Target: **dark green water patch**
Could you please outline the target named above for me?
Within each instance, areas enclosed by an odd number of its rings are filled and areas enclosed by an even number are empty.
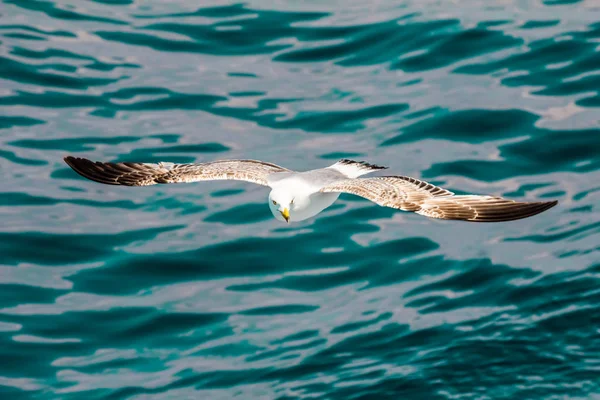
[[[412,142],[429,138],[449,140],[460,142],[477,143],[494,140],[504,139],[526,135],[532,128],[539,117],[520,110],[479,110],[451,111],[437,111],[435,117],[431,117],[408,126],[401,134],[383,142],[381,146],[386,146]]]
[[[176,226],[153,228],[110,235],[94,234],[50,234],[35,232],[9,233],[0,233],[0,251],[3,255],[3,263],[10,265],[25,262],[43,265],[61,265],[75,263],[83,263],[95,261],[114,252],[115,247],[126,245],[133,242],[150,238],[162,233],[179,228]],[[33,253],[30,248],[39,250]]]
[[[37,125],[46,123],[45,121],[37,119],[24,116],[0,116],[0,129],[5,129],[14,127],[19,126],[24,126],[24,127]]]

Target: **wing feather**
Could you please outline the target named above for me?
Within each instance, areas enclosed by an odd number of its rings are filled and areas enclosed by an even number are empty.
[[[489,196],[467,195],[462,196],[453,196],[446,198],[436,198],[426,200],[422,205],[420,210],[416,211],[418,214],[434,218],[461,220],[480,222],[501,222],[515,220],[529,217],[540,213],[556,205],[558,201],[538,202],[519,202],[498,197]]]
[[[516,220],[532,216],[542,212],[556,205],[558,201],[540,202],[519,202],[498,197],[473,195],[457,195],[444,189],[414,178],[401,176],[364,178],[341,180],[328,185],[321,189],[322,192],[334,192],[354,194],[372,201],[379,205],[414,212],[418,214],[433,218],[471,221],[476,222],[498,222]]]
[[[227,160],[204,163],[185,164],[165,163],[138,163],[126,162],[122,163],[96,162],[83,158],[68,156],[63,159],[75,172],[88,179],[105,184],[131,186],[146,186],[158,184],[194,182],[209,180],[240,180],[268,186],[268,178],[271,174],[281,172],[291,172],[287,169],[270,163],[253,160]]]
[[[406,211],[416,211],[420,209],[423,201],[428,198],[432,198],[438,196],[453,196],[452,192],[415,178],[403,176],[383,176],[385,177],[362,178],[341,180],[328,185],[322,188],[320,192],[331,192],[348,193],[360,196],[374,202],[379,205],[399,209]]]

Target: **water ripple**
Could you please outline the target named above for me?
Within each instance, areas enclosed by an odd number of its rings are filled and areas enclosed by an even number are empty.
[[[597,114],[600,86],[598,67],[599,9],[588,1],[494,2],[467,1],[459,7],[436,1],[381,2],[273,3],[216,1],[212,5],[111,0],[68,3],[48,0],[0,0],[0,107],[2,197],[0,209],[0,398],[114,398],[307,399],[592,398],[598,394],[600,291],[598,182],[600,166]],[[395,211],[346,194],[316,218],[288,226],[275,221],[266,205],[267,189],[232,181],[134,188],[103,186],[82,179],[61,161],[67,153],[101,160],[199,162],[230,158],[262,159],[300,170],[325,166],[340,158],[355,158],[389,166],[389,173],[421,177],[459,193],[486,193],[527,200],[558,199],[560,206],[533,218],[506,224],[456,224]]]

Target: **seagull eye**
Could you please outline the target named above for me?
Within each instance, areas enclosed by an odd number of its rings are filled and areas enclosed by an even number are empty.
[[[277,205],[277,202],[274,200],[271,202],[275,205]]]

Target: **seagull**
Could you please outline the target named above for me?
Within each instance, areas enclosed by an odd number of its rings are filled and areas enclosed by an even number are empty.
[[[378,205],[415,213],[432,218],[478,222],[499,222],[517,220],[538,214],[556,205],[558,201],[534,202],[520,202],[489,195],[456,195],[452,192],[415,178],[404,176],[379,176],[362,178],[363,175],[388,168],[361,161],[343,159],[328,167],[301,172],[297,172],[271,163],[254,160],[224,160],[202,163],[190,163],[182,164],[167,162],[151,163],[129,162],[96,162],[83,158],[68,156],[63,159],[75,172],[88,179],[104,184],[130,186],[146,186],[158,184],[181,183],[215,180],[239,180],[270,187],[268,202],[271,211],[276,219],[287,223],[305,220],[318,214],[335,202],[342,192],[363,197]]]

